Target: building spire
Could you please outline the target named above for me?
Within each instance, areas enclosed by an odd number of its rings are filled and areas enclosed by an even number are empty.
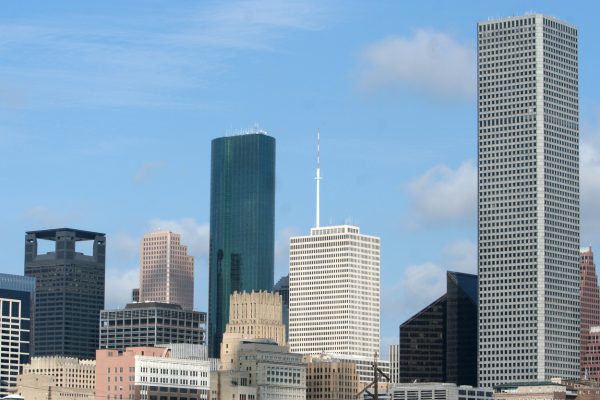
[[[322,178],[320,174],[320,131],[318,128],[317,133],[317,161],[316,178],[315,176],[316,184],[316,228],[320,228],[320,181]]]

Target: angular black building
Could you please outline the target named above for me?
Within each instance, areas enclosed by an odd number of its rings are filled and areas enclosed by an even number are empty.
[[[399,368],[399,379],[402,383],[415,381],[420,382],[446,382],[445,372],[446,358],[446,323],[447,297],[443,295],[404,323],[400,327]]]
[[[211,150],[211,189],[210,212],[208,343],[210,357],[219,357],[222,338],[229,316],[229,304],[230,294],[234,292],[272,290],[274,281],[274,234],[275,204],[275,139],[262,132],[258,132],[213,139]]]
[[[400,382],[447,382],[462,385],[477,386],[478,281],[476,275],[454,272],[447,272],[447,292],[400,326],[400,364],[399,368]]]
[[[99,313],[104,308],[105,290],[105,234],[66,228],[46,230],[26,232],[25,241],[25,276],[36,277],[36,294],[34,327],[35,339],[33,355],[38,356],[58,355],[76,357],[82,359],[94,359],[99,337]],[[54,241],[56,251],[38,255],[38,240]],[[78,251],[77,244],[83,241],[93,241],[93,254],[89,255]]]

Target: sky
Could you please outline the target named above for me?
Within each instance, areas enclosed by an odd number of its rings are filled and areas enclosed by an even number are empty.
[[[591,1],[452,1],[228,1],[127,1],[80,2],[60,1],[4,2],[0,14],[0,242],[1,272],[23,274],[24,231],[64,226],[107,233],[106,307],[123,307],[137,283],[139,240],[144,233],[157,228],[178,231],[195,258],[195,306],[205,312],[208,300],[207,267],[211,139],[261,128],[277,139],[275,282],[288,271],[288,237],[307,234],[314,223],[316,130],[321,131],[321,224],[359,224],[362,233],[381,237],[382,354],[398,339],[398,325],[445,292],[445,271],[476,272],[476,22],[540,11],[579,26],[580,86],[582,245],[596,245],[600,240],[600,132],[600,63],[596,45],[600,32],[597,17],[600,5]]]

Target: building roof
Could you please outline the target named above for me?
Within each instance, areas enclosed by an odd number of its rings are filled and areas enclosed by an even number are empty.
[[[42,239],[51,240],[55,240],[57,232],[62,231],[66,231],[73,232],[76,236],[77,240],[94,240],[98,236],[105,236],[105,234],[103,233],[81,230],[70,228],[55,228],[57,229],[52,229],[33,231],[27,231],[26,234],[34,234],[37,238]]]
[[[470,298],[474,303],[478,304],[478,279],[477,275],[458,272],[448,271],[447,276],[455,282]]]

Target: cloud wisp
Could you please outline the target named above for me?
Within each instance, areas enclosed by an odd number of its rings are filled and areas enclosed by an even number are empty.
[[[469,240],[457,240],[447,244],[436,259],[406,266],[397,281],[390,285],[382,284],[382,318],[397,319],[399,314],[407,318],[429,304],[446,292],[446,272],[451,271],[475,274],[477,270],[477,246]]]
[[[475,99],[476,81],[476,60],[474,48],[469,44],[461,43],[447,33],[421,29],[416,31],[411,37],[400,36],[390,37],[368,46],[361,54],[360,58],[359,81],[361,88],[371,91],[389,87],[396,87],[412,90],[427,95],[442,98],[458,98],[471,100]]]
[[[27,107],[96,107],[100,106],[161,107],[201,107],[190,94],[227,69],[237,51],[270,51],[287,32],[295,30],[316,30],[324,16],[322,9],[317,3],[296,1],[282,3],[271,0],[204,4],[185,9],[169,7],[146,15],[139,15],[133,23],[130,19],[97,15],[63,15],[54,20],[20,21],[0,22],[0,55],[4,56],[0,73],[10,85],[0,98],[0,105]]]
[[[415,178],[409,184],[408,192],[410,203],[410,209],[409,224],[414,227],[427,226],[433,225],[438,226],[461,222],[474,222],[476,217],[477,191],[477,173],[476,168],[471,161],[465,161],[456,170],[444,165],[436,165],[422,175]]]

